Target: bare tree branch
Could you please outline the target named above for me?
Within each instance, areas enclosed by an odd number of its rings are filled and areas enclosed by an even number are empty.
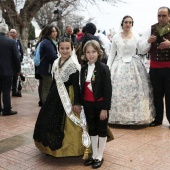
[[[97,6],[98,1],[110,3],[112,5],[114,5],[119,2],[123,2],[123,0],[0,0],[0,7],[2,11],[2,15],[4,19],[9,26],[14,28],[17,30],[18,34],[20,37],[25,43],[25,47],[26,47],[28,36],[28,29],[29,25],[33,18],[43,5],[49,2],[55,2],[56,5],[60,5],[63,10],[63,16],[62,16],[65,20],[67,15],[71,16],[71,13],[80,7],[80,5],[84,6],[85,7],[87,3],[85,2],[88,2],[92,4]],[[45,16],[46,14],[49,18],[48,14],[51,9],[49,8],[47,11],[48,13],[40,13],[40,17],[45,21]],[[47,22],[44,22],[44,25],[54,20],[54,16],[50,18],[52,19]],[[76,23],[73,19],[76,15],[72,15],[72,19],[68,19],[70,20],[74,23]],[[79,18],[80,21],[83,18]]]

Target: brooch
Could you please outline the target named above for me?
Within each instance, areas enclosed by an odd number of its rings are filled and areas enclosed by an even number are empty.
[[[95,76],[96,70],[94,70],[92,76],[92,81],[95,81]]]

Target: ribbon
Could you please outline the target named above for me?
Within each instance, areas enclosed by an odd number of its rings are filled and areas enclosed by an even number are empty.
[[[77,125],[82,128],[83,132],[82,133],[82,141],[83,145],[87,148],[91,145],[91,141],[89,135],[87,131],[86,122],[86,120],[83,107],[82,108],[80,115],[80,119],[77,117],[75,115],[72,111],[72,106],[68,93],[62,80],[61,79],[59,72],[59,68],[58,70],[58,73],[54,76],[56,83],[60,98],[62,102],[64,109],[66,113],[66,114],[71,121]]]

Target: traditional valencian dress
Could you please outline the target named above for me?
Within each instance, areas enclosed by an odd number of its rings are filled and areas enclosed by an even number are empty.
[[[121,33],[117,33],[117,34],[113,36],[112,46],[110,55],[108,59],[107,65],[109,66],[111,72],[112,90],[112,97],[110,114],[109,119],[109,123],[114,124],[122,124],[126,125],[135,124],[148,124],[152,121],[155,114],[154,106],[153,101],[152,89],[148,74],[143,63],[140,58],[136,53],[137,49],[140,53],[140,48],[138,45],[139,36],[133,32],[132,38],[128,39],[124,39],[121,37]]]
[[[35,142],[36,147],[44,153],[51,155],[55,157],[80,156],[84,154],[84,146],[89,147],[90,145],[90,139],[86,130],[86,121],[84,116],[83,109],[80,115],[72,112],[72,105],[81,104],[81,99],[79,83],[79,69],[77,63],[75,63],[72,56],[66,60],[63,65],[59,65],[61,57],[54,61],[52,72],[54,79],[50,90],[46,100],[44,104],[39,113],[35,127],[34,133],[33,137]]]

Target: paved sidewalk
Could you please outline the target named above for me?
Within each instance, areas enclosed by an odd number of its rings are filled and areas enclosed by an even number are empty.
[[[13,110],[17,110],[19,114],[7,117],[0,116],[0,170],[89,170],[93,168],[89,167],[84,167],[82,157],[60,158],[55,158],[47,156],[39,151],[34,145],[32,137],[34,127],[37,116],[40,108],[38,106],[38,98],[36,92],[29,94],[27,94],[30,92],[24,93],[22,98],[12,98],[12,102]],[[166,117],[162,126],[155,127],[139,126],[111,126],[111,129],[114,135],[115,140],[107,143],[106,149],[104,155],[104,163],[100,169],[107,170],[170,170],[170,131],[168,122],[167,122]]]

